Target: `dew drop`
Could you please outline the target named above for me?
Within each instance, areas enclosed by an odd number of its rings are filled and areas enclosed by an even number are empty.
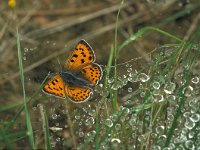
[[[167,100],[172,102],[175,101],[176,97],[173,95],[168,95],[167,98]]]
[[[115,128],[117,131],[121,130],[121,124],[117,124],[116,123]]]
[[[138,77],[141,82],[146,82],[151,78],[149,76],[144,73],[140,73]]]
[[[191,80],[192,83],[197,84],[199,83],[199,77],[195,76],[197,77],[193,77]]]
[[[82,131],[80,132],[79,133],[79,137],[84,137],[84,133]]]
[[[57,137],[56,140],[58,142],[62,139],[59,137]]]
[[[58,115],[57,117],[57,114],[52,114],[52,119],[55,119],[53,120],[57,119]]]
[[[112,138],[111,141],[113,147],[117,148],[117,146],[121,143],[120,139],[116,138]]]
[[[88,117],[90,118],[86,119],[85,124],[87,126],[92,126],[95,122],[93,117]]]
[[[117,121],[118,117],[116,114],[113,114],[111,117],[112,121],[115,121],[113,122]]]
[[[164,126],[158,126],[156,129],[156,133],[160,135],[164,133]]]
[[[142,143],[142,142],[146,142],[144,141],[146,140],[144,135],[139,135],[138,140],[138,141]]]
[[[28,48],[24,48],[24,51],[25,53],[28,52],[29,49]]]
[[[33,111],[36,111],[37,109],[37,107],[32,107]]]
[[[195,126],[195,122],[190,118],[186,119],[184,126],[189,129],[191,129]]]
[[[105,125],[109,126],[107,127],[112,127],[113,125],[113,123],[111,119],[106,119],[105,121]]]
[[[176,87],[176,84],[172,82],[169,82],[165,84],[164,88],[164,92],[167,94],[172,94]]]
[[[108,78],[108,83],[110,84],[114,82],[114,78],[110,78],[109,80]]]
[[[197,122],[200,121],[200,115],[196,113],[191,115],[191,119],[193,122]]]
[[[79,120],[81,117],[80,115],[75,115],[75,119]]]
[[[155,89],[159,89],[160,87],[160,83],[156,81],[153,83],[153,88]]]
[[[195,147],[192,140],[187,140],[185,143],[185,147],[192,150],[193,149],[195,149]]]
[[[189,86],[183,89],[183,93],[186,97],[190,97],[193,91],[193,87],[191,86]]]
[[[190,131],[188,135],[188,136],[190,139],[194,137],[195,133],[196,132]]]
[[[102,82],[101,84],[98,85],[102,88],[103,86]]]
[[[131,87],[129,87],[128,90],[129,93],[133,93],[131,92],[133,91]]]
[[[127,72],[131,72],[132,70],[132,68],[128,68],[127,71]]]
[[[153,148],[153,150],[161,150],[161,147],[158,145],[154,145]]]
[[[95,137],[96,133],[96,132],[97,131],[93,130],[89,132],[88,131],[87,135],[90,139],[91,140]]]

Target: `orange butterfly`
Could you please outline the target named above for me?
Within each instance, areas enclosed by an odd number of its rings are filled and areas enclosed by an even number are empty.
[[[44,84],[43,91],[48,94],[50,94],[57,97],[64,98],[69,97],[72,101],[76,103],[83,102],[89,99],[90,96],[93,91],[94,86],[98,84],[98,83],[101,79],[103,74],[101,66],[96,63],[94,63],[95,61],[95,55],[90,45],[84,40],[80,40],[65,63],[63,67],[63,71],[56,75],[51,78],[48,82]]]

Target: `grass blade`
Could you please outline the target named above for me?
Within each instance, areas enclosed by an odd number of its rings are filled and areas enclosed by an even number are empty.
[[[27,106],[27,101],[25,89],[24,80],[23,68],[22,59],[21,49],[20,42],[20,38],[18,33],[18,29],[17,32],[17,41],[18,57],[19,64],[20,76],[21,82],[23,91],[24,103],[24,110],[26,118],[26,124],[28,131],[28,133],[29,141],[31,145],[31,149],[34,149],[34,142],[33,131],[30,117]]]
[[[6,106],[0,107],[0,112],[3,111],[5,111],[9,109],[12,109],[19,106],[23,104],[24,103],[20,102],[16,104],[11,104]]]
[[[146,32],[154,31],[158,32],[175,40],[178,42],[182,42],[184,41],[175,36],[167,32],[155,27],[150,26],[146,26],[148,27],[145,27],[140,30],[131,36],[122,43],[119,48],[119,51],[131,42],[136,39],[142,36],[142,35],[148,33]]]
[[[49,136],[50,138],[49,127],[48,118],[46,113],[43,108],[43,105],[41,105],[40,110],[42,116],[43,124],[43,130],[45,137],[45,147],[47,150],[51,150],[51,142]]]
[[[99,118],[98,114],[99,116],[98,112],[98,108],[96,108],[96,122],[95,120],[96,124],[96,129],[95,142],[95,150],[98,150],[99,148],[99,130],[100,132],[99,127]]]
[[[0,141],[2,138],[3,142],[4,140],[5,146],[8,150],[11,150],[12,148],[11,143],[9,139],[9,137],[8,139],[3,128],[0,126]]]

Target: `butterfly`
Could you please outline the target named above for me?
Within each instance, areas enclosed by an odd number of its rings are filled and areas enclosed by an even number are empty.
[[[55,75],[48,81],[44,84],[43,88],[43,92],[60,98],[64,98],[64,99],[68,97],[71,101],[77,103],[84,102],[90,98],[90,96],[93,92],[94,87],[96,86],[101,79],[103,75],[101,66],[99,64],[95,63],[95,56],[94,52],[91,47],[86,41],[82,39],[77,44],[71,54],[68,58],[64,64],[63,69],[60,73]]]

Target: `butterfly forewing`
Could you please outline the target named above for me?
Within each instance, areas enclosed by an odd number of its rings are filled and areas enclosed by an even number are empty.
[[[93,51],[91,47],[85,40],[80,40],[82,41],[79,41],[77,45],[76,44],[75,48],[67,60],[64,65],[64,70],[67,71],[77,71],[79,70],[86,65],[94,61],[95,60],[95,56]]]

